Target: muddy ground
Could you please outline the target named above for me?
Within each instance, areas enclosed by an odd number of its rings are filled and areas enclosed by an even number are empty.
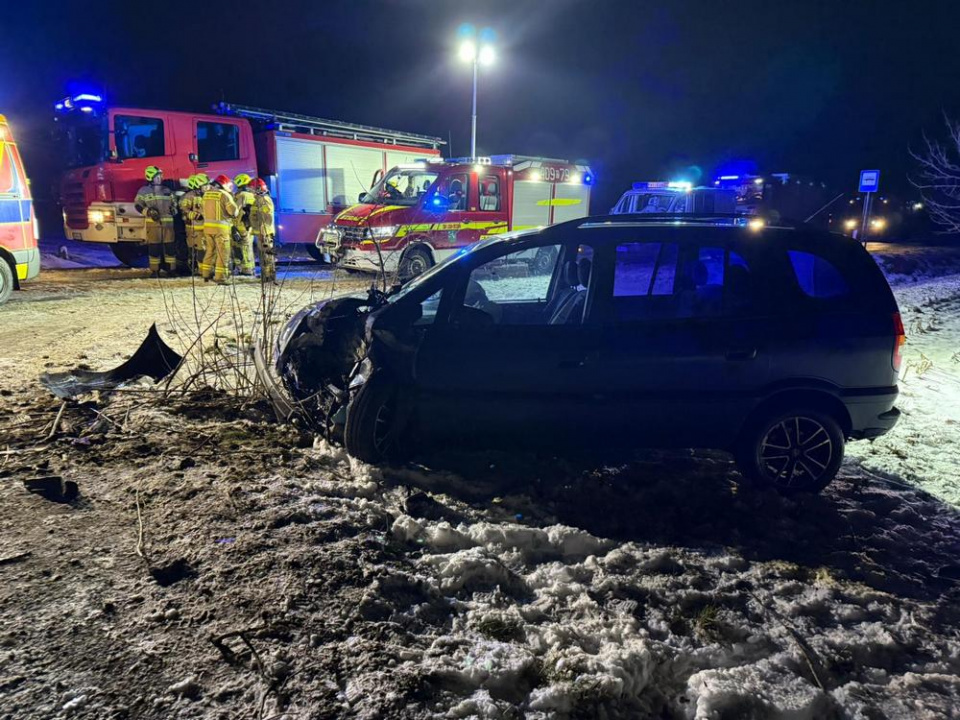
[[[720,453],[646,453],[612,467],[541,456],[447,453],[397,467],[370,468],[295,427],[276,425],[267,404],[206,389],[199,379],[184,392],[141,385],[69,404],[55,424],[61,404],[37,383],[38,372],[77,363],[109,368],[133,350],[153,319],[171,344],[188,343],[195,297],[207,308],[257,308],[257,285],[224,290],[175,279],[162,287],[124,271],[53,272],[0,315],[0,718],[314,718],[951,717],[960,705],[960,519],[956,508],[892,476],[879,477],[852,459],[823,496],[791,498],[741,488],[730,460]],[[27,491],[25,482],[39,478],[76,483],[78,496],[65,502]],[[290,283],[290,308],[332,291],[324,278]],[[231,310],[218,328],[223,339],[243,340]]]

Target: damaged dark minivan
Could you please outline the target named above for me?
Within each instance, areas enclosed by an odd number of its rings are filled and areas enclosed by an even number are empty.
[[[803,227],[763,227],[725,218],[617,215],[584,219],[480,242],[453,255],[401,288],[316,303],[293,317],[278,338],[272,359],[258,357],[257,364],[281,413],[307,418],[331,438],[341,439],[349,453],[365,461],[439,447],[535,449],[560,453],[607,448],[696,447],[729,450],[746,479],[785,490],[820,491],[838,473],[846,439],[874,438],[892,429],[899,416],[895,403],[903,330],[895,299],[877,265],[857,241]]]

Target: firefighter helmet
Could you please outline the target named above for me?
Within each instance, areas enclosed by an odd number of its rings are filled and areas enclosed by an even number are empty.
[[[197,175],[192,175],[187,178],[186,183],[186,187],[191,190],[194,190],[198,188],[197,181]]]
[[[198,173],[193,176],[195,180],[197,189],[198,189],[206,185],[210,184],[210,180],[208,176],[204,173]]]
[[[154,165],[149,165],[145,170],[145,178],[148,182],[153,180],[158,174],[162,176],[162,172],[160,168]]]
[[[213,184],[219,185],[222,188],[229,191],[232,187],[232,181],[228,176],[221,174],[216,177],[213,181]]]
[[[240,173],[234,177],[233,181],[235,185],[238,189],[243,187],[247,185],[251,182],[251,176],[245,173]]]
[[[257,193],[262,194],[266,194],[268,190],[267,186],[265,182],[262,178],[256,178],[251,181],[250,185],[250,189]]]

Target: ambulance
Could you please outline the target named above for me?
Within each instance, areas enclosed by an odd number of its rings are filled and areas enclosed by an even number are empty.
[[[518,155],[500,155],[480,158],[428,159],[393,167],[358,197],[358,203],[342,211],[320,234],[316,244],[326,260],[349,270],[373,273],[397,274],[401,281],[414,277],[462,248],[483,238],[517,230],[542,227],[587,216],[594,176],[589,166],[562,160]],[[541,257],[532,262],[551,262],[550,258]]]
[[[40,270],[40,255],[37,242],[39,233],[28,181],[17,146],[5,116],[0,115],[0,305],[8,300],[14,289],[20,289],[20,283],[36,277]]]

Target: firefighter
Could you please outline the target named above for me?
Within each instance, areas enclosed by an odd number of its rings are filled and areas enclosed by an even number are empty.
[[[153,276],[159,276],[159,272],[162,267],[172,273],[176,268],[176,260],[173,218],[175,207],[175,199],[171,190],[163,185],[163,173],[157,166],[151,165],[146,168],[145,175],[148,184],[141,188],[135,199],[135,209],[146,217],[145,229],[150,271]]]
[[[202,198],[202,210],[205,251],[203,260],[200,265],[201,274],[205,280],[213,279],[219,284],[228,284],[230,275],[231,249],[231,229],[238,211],[232,192],[232,183],[229,177],[220,174],[207,187]]]
[[[250,218],[250,213],[254,200],[254,194],[249,187],[252,178],[244,172],[236,176],[233,181],[236,188],[235,196],[238,212],[235,223],[233,258],[239,270],[239,274],[245,276],[253,276],[255,272],[255,262],[253,246],[253,235]]]
[[[181,198],[179,203],[181,214],[186,225],[186,237],[188,249],[188,261],[191,272],[197,272],[205,251],[205,244],[203,228],[202,198],[205,187],[210,181],[204,173],[192,175],[187,181],[188,189]]]
[[[250,225],[257,238],[260,256],[261,278],[263,282],[271,282],[276,284],[276,265],[275,260],[276,252],[274,239],[275,233],[274,204],[269,194],[266,183],[260,178],[256,178],[249,185],[254,194],[254,201],[250,213]]]

